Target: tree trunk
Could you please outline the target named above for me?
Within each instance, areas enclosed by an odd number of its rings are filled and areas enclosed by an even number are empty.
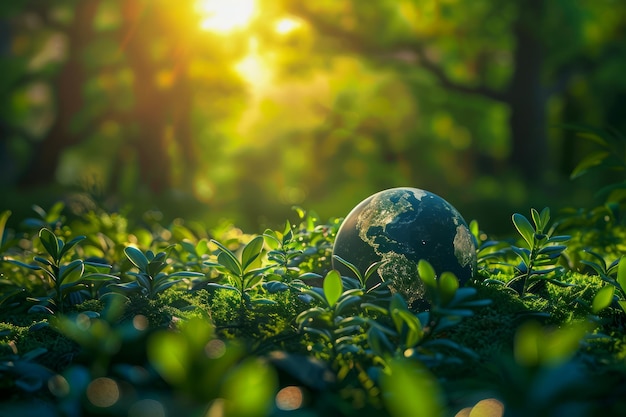
[[[546,112],[547,96],[542,81],[543,53],[543,46],[538,35],[532,28],[532,23],[537,24],[541,14],[541,3],[534,0],[526,2],[530,8],[520,13],[520,18],[513,29],[517,45],[514,54],[515,69],[506,96],[506,101],[510,107],[510,121],[512,144],[509,160],[513,168],[519,172],[525,180],[538,181],[546,170],[547,154]]]
[[[82,53],[93,37],[93,22],[99,6],[100,0],[83,0],[78,2],[75,17],[68,31],[68,58],[56,79],[54,85],[56,96],[56,117],[50,129],[44,138],[34,146],[33,154],[27,168],[18,181],[19,186],[31,186],[48,184],[53,181],[62,154],[67,148],[80,142],[84,137],[71,130],[71,125],[74,115],[83,108],[84,104],[82,89],[87,79],[81,60]]]
[[[134,75],[133,83],[134,107],[131,118],[138,126],[137,135],[131,139],[139,165],[139,176],[141,183],[154,193],[159,193],[173,186],[172,175],[173,155],[169,153],[170,140],[176,140],[181,153],[184,173],[193,171],[197,161],[190,125],[191,100],[192,92],[186,72],[189,58],[188,53],[177,51],[176,41],[170,41],[169,48],[170,55],[160,61],[155,61],[150,54],[150,49],[145,47],[152,40],[150,30],[142,31],[142,25],[158,28],[158,23],[161,19],[165,20],[169,17],[159,13],[167,13],[167,9],[162,10],[153,8],[147,11],[141,7],[142,2],[129,2],[124,5],[123,13],[125,24],[124,51]],[[158,85],[159,70],[171,69],[169,85]]]

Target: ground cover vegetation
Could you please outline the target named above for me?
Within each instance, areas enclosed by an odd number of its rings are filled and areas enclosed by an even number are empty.
[[[511,214],[510,234],[496,239],[472,220],[469,226],[477,243],[478,272],[464,287],[450,272],[437,275],[428,262],[420,261],[418,271],[425,288],[426,306],[413,310],[399,294],[392,293],[385,283],[370,289],[364,284],[379,264],[360,272],[346,259],[336,259],[354,271],[357,278],[342,277],[332,266],[332,247],[342,218],[321,219],[313,212],[296,207],[297,221],[252,234],[229,224],[210,226],[179,219],[164,225],[151,212],[138,220],[100,209],[69,216],[62,202],[45,210],[35,205],[32,217],[18,219],[18,228],[7,227],[10,211],[0,213],[0,416],[46,416],[353,416],[615,416],[626,407],[626,273],[623,183],[616,182],[599,191],[604,201],[598,207],[553,212],[546,208]],[[624,140],[618,133],[587,129],[584,134],[600,147],[580,163],[572,175],[622,166],[619,152],[610,152]]]

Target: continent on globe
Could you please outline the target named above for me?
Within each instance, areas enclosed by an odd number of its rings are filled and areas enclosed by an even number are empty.
[[[424,289],[417,270],[417,264],[422,259],[428,261],[433,267],[438,276],[447,271],[454,273],[462,285],[472,277],[476,269],[476,244],[467,224],[458,211],[449,203],[435,194],[418,188],[401,187],[381,191],[367,198],[357,205],[344,220],[338,231],[334,245],[333,253],[353,264],[363,273],[374,262],[383,261],[377,272],[370,277],[366,285],[369,289],[382,281],[390,281],[391,290],[402,294],[411,303],[424,298]],[[352,272],[341,263],[333,259],[333,267],[338,270],[345,276],[353,276]]]

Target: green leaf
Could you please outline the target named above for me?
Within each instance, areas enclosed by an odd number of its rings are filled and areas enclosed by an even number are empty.
[[[470,221],[469,226],[470,231],[474,237],[478,240],[478,239],[480,235],[479,225],[477,221],[478,220],[472,219],[474,220]]]
[[[147,258],[149,261],[146,272],[151,276],[154,276],[161,272],[167,265],[166,261],[167,255],[165,252],[160,252],[155,255],[151,255],[150,250],[147,253]]]
[[[86,274],[82,276],[82,280],[97,281],[117,280],[121,279],[119,277],[114,275],[104,273],[100,273],[97,272],[93,273]]]
[[[82,261],[77,259],[65,265],[61,266],[59,272],[59,276],[58,280],[57,285],[74,283],[80,281],[81,278],[84,271],[84,265]]]
[[[297,213],[298,217],[300,220],[304,220],[306,215],[306,212],[302,207],[295,205],[293,206],[292,207],[292,211],[293,210]]]
[[[582,160],[573,170],[570,175],[570,179],[574,179],[579,177],[583,175],[587,172],[592,168],[601,165],[604,161],[611,154],[606,151],[597,151],[591,153]]]
[[[382,356],[386,356],[391,353],[395,352],[395,348],[385,333],[376,327],[371,327],[367,333],[367,340],[370,347],[376,355]]]
[[[315,334],[319,336],[325,340],[327,342],[331,342],[332,340],[332,335],[328,330],[324,329],[318,329],[316,328],[303,326],[301,330],[307,333],[314,334]]]
[[[54,266],[52,262],[48,259],[39,256],[35,256],[33,259],[37,262],[50,267]]]
[[[592,310],[594,314],[596,314],[610,305],[613,299],[615,287],[610,285],[606,285],[600,289],[596,294],[593,299],[592,304]]]
[[[371,303],[363,303],[359,306],[363,309],[367,311],[371,311],[385,315],[389,313],[387,309],[378,305]]]
[[[524,240],[528,245],[528,249],[532,249],[534,244],[534,240],[535,230],[531,224],[526,217],[518,213],[513,213],[512,220],[516,228]]]
[[[147,289],[151,289],[152,287],[152,282],[149,275],[148,275],[144,273],[140,273],[135,275],[136,279],[136,281],[142,288]]]
[[[337,255],[333,255],[333,258],[338,261],[349,269],[353,273],[355,278],[359,279],[359,280],[363,286],[364,283],[363,276],[356,266],[351,263],[348,261]]]
[[[623,293],[626,293],[626,257],[622,257],[619,262],[618,264],[617,281],[621,288]]]
[[[323,284],[324,295],[329,306],[333,306],[341,296],[343,292],[343,283],[339,272],[335,270],[330,270],[324,279]]]
[[[243,283],[243,287],[245,290],[249,290],[262,283],[263,279],[263,275],[250,275],[252,276],[246,278]]]
[[[403,296],[396,292],[392,297],[389,306],[389,310],[391,313],[391,317],[394,323],[395,328],[399,332],[401,331],[403,322],[401,316],[394,312],[402,311],[403,310],[407,310],[408,308],[407,304]]]
[[[395,310],[392,312],[392,316],[395,314],[400,316],[403,321],[407,325],[408,331],[405,336],[405,347],[409,348],[414,346],[421,340],[423,336],[423,332],[421,323],[417,317],[408,310]]]
[[[81,241],[87,238],[85,237],[87,236],[79,236],[62,245],[62,246],[59,253],[59,259],[63,257],[66,254],[75,246]]]
[[[186,379],[188,374],[193,371],[189,365],[191,361],[191,354],[188,343],[181,335],[177,333],[161,331],[153,335],[148,341],[147,352],[149,361],[154,368],[161,376],[164,380],[174,385],[183,383]]]
[[[245,246],[242,252],[242,259],[241,263],[242,265],[242,269],[245,270],[258,258],[260,254],[264,244],[264,240],[262,236],[256,236]]]
[[[567,241],[571,239],[571,236],[567,235],[557,235],[549,237],[546,243],[558,243]]]
[[[199,272],[189,271],[179,271],[169,274],[169,278],[201,278],[205,277],[205,274]]]
[[[372,274],[376,272],[383,264],[384,262],[381,260],[370,265],[365,272],[363,277],[363,281],[362,284],[365,284]]]
[[[442,273],[439,279],[439,292],[441,299],[442,304],[445,305],[449,303],[454,297],[455,293],[459,287],[459,283],[458,280],[454,274],[446,271]]]
[[[278,237],[276,232],[271,229],[266,229],[263,234],[264,240],[265,240],[265,244],[269,247],[270,250],[275,250],[279,247],[281,242],[281,238]]]
[[[223,289],[238,292],[236,293],[240,293],[240,290],[230,285],[221,284],[215,283],[208,283],[207,286],[208,288]]]
[[[277,301],[265,298],[254,298],[256,299],[252,299],[251,303],[254,305],[277,305],[278,303]]]
[[[6,224],[8,220],[12,213],[10,210],[6,210],[0,213],[0,248],[2,247],[5,241],[5,232]]]
[[[477,360],[479,359],[479,355],[471,349],[449,339],[443,338],[436,339],[432,339],[428,340],[425,344],[431,350],[434,346],[437,350],[442,347],[456,351],[474,359]]]
[[[55,261],[59,261],[59,252],[60,248],[59,245],[59,241],[55,234],[47,228],[42,228],[39,233],[39,237],[43,246],[48,253]]]
[[[239,277],[243,274],[243,269],[240,263],[235,254],[222,244],[212,238],[211,243],[215,244],[220,249],[220,253],[218,255],[218,262],[229,270],[233,274]]]
[[[270,415],[274,404],[274,397],[278,387],[278,378],[274,369],[269,365],[257,358],[249,358],[227,373],[222,384],[221,395],[225,401],[223,416],[248,417]],[[208,415],[219,415],[210,409]]]
[[[23,292],[27,291],[23,288],[13,288],[9,290],[3,290],[0,294],[0,306],[5,302],[10,299],[14,296],[22,292]]]
[[[543,229],[544,223],[543,223],[538,211],[535,208],[531,208],[531,217],[535,225],[535,228],[537,232],[542,231]]]
[[[323,308],[319,307],[312,307],[302,312],[296,317],[295,321],[301,328],[307,324],[311,319],[314,319],[327,313]]]
[[[429,262],[423,259],[418,262],[418,273],[420,278],[424,283],[428,287],[433,288],[437,288],[436,275],[435,270]]]
[[[382,374],[381,381],[382,397],[392,417],[438,417],[443,416],[442,396],[439,390],[439,386],[436,380],[425,367],[414,360],[395,358],[389,362],[388,371]]]
[[[130,262],[142,272],[147,272],[149,262],[147,258],[141,250],[131,246],[129,246],[124,249],[125,256],[126,255]]]
[[[342,297],[336,304],[336,315],[340,315],[344,314],[345,310],[350,306],[361,301],[361,297],[357,295],[351,295],[346,297]]]
[[[63,298],[64,297],[69,293],[82,290],[87,288],[87,286],[83,283],[79,281],[75,281],[73,282],[65,283],[60,286]]]
[[[321,293],[315,290],[319,288],[312,288],[310,289],[306,289],[301,292],[304,294],[310,296],[320,302],[325,304],[326,300],[322,294],[319,294]]]
[[[152,294],[150,295],[154,296],[162,292],[176,284],[182,281],[180,280],[169,280],[171,281],[167,281],[154,285],[154,288],[151,289]]]
[[[218,254],[217,259],[219,263],[223,266],[233,275],[239,279],[243,273],[241,265],[238,261],[233,255],[231,251],[225,252],[223,251]]]
[[[23,262],[11,259],[9,259],[8,262],[15,265],[26,268],[32,270],[41,270],[42,268],[41,266],[35,265],[27,264]]]
[[[283,245],[287,245],[293,238],[293,229],[290,222],[287,220],[286,222],[284,231],[282,239],[282,243]]]
[[[550,219],[550,209],[547,207],[546,207],[541,211],[540,216],[540,220],[542,228],[546,228],[549,223]]]

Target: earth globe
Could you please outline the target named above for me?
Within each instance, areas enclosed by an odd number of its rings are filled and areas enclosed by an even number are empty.
[[[356,266],[359,271],[364,272],[374,263],[382,261],[381,265],[367,281],[366,286],[370,289],[382,281],[388,281],[391,292],[400,292],[410,304],[420,303],[424,298],[424,288],[418,273],[417,263],[422,259],[431,263],[438,277],[445,271],[454,272],[461,286],[472,277],[476,269],[476,244],[467,224],[459,212],[448,202],[434,193],[416,188],[400,187],[381,191],[368,197],[351,210],[338,230],[333,250],[333,268],[337,269],[343,276],[355,276],[347,267],[335,259],[336,255]]]

